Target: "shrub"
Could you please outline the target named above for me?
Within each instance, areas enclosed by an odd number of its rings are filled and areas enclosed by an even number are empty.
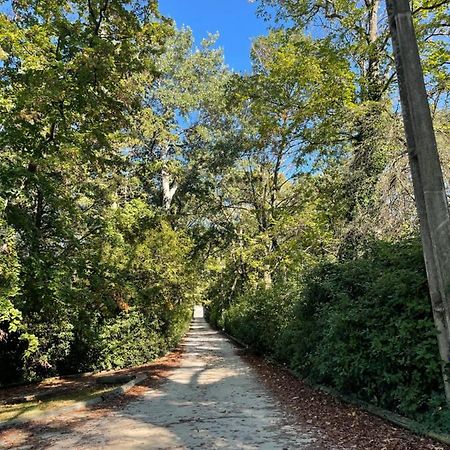
[[[142,364],[154,359],[166,351],[167,347],[162,337],[158,332],[159,327],[157,322],[148,320],[140,311],[130,311],[122,313],[117,317],[106,322],[100,331],[98,344],[99,348],[99,358],[96,364],[96,369],[106,370],[110,369]]]
[[[103,234],[93,237],[68,259],[50,258],[47,262],[39,260],[40,278],[35,275],[34,259],[24,259],[23,268],[17,263],[13,265],[0,253],[0,362],[3,369],[0,375],[0,384],[37,380],[49,376],[125,367],[146,363],[175,347],[187,329],[191,318],[192,305],[197,294],[196,283],[190,264],[191,240],[184,232],[173,229],[164,219],[157,217],[145,202],[133,200],[120,209],[108,209],[108,220]],[[23,288],[19,289],[19,279],[29,279],[29,283],[22,282]],[[0,220],[0,236],[3,231]]]
[[[409,415],[426,410],[431,397],[442,389],[439,357],[423,261],[420,246],[412,240],[397,244],[377,243],[366,257],[342,263],[324,264],[307,276],[301,298],[288,331],[280,338],[290,350],[292,367],[315,382],[328,384],[345,393],[352,393],[363,399]]]
[[[215,317],[223,315],[226,330],[257,349],[287,364],[300,375],[316,383],[329,385],[339,391],[409,416],[433,423],[435,428],[442,428],[449,413],[445,405],[436,335],[428,292],[426,274],[420,244],[413,239],[395,243],[374,242],[363,257],[352,260],[337,262],[323,262],[302,276],[301,283],[278,285],[267,291],[249,292],[236,298],[227,309],[220,310],[213,300],[211,307]]]
[[[240,296],[223,315],[223,324],[225,329],[231,334],[239,338],[250,345],[255,349],[264,353],[273,353],[277,346],[277,342],[281,334],[289,324],[292,313],[293,302],[291,296],[291,286],[285,285],[278,285],[271,289],[266,289],[262,288],[258,289],[254,292],[249,292]]]

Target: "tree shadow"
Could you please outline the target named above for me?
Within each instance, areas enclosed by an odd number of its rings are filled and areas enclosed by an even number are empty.
[[[149,390],[138,394],[128,393],[118,402],[107,403],[96,409],[81,412],[49,422],[44,426],[36,422],[23,427],[24,433],[21,446],[26,444],[38,449],[95,449],[99,448],[118,449],[193,449],[197,448],[246,449],[277,449],[294,448],[315,449],[313,436],[308,433],[298,433],[283,424],[282,417],[262,386],[257,383],[248,365],[243,363],[234,346],[216,331],[211,330],[202,318],[196,317],[192,323],[190,331],[183,343],[184,357],[176,369],[163,363],[157,366],[160,376],[158,383]]]

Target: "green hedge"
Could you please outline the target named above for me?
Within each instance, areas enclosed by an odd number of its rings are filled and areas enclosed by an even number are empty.
[[[433,322],[421,247],[415,240],[410,240],[398,243],[375,243],[365,256],[355,260],[320,264],[304,276],[300,283],[278,286],[270,290],[260,290],[240,296],[224,311],[215,311],[215,315],[224,317],[222,322],[227,331],[261,351],[287,364],[298,373],[316,383],[325,384],[345,393],[409,416],[433,421],[438,428],[450,428],[450,416],[444,402],[436,334]]]
[[[95,369],[105,370],[143,364],[160,356],[174,348],[187,330],[190,322],[190,309],[179,309],[173,316],[173,322],[167,325],[152,321],[139,311],[130,311],[107,323],[102,329],[98,342],[98,359],[94,365]]]

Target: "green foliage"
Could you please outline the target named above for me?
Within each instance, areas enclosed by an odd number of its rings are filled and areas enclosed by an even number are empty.
[[[30,353],[30,345],[16,353],[16,378],[32,379],[59,373],[115,368],[144,363],[173,348],[185,332],[191,317],[191,310],[195,295],[195,284],[190,269],[187,265],[190,248],[189,239],[173,230],[165,223],[158,224],[158,220],[142,225],[141,221],[153,217],[146,203],[133,201],[121,209],[112,210],[108,230],[103,236],[92,240],[89,247],[82,249],[96,258],[97,267],[90,267],[86,273],[88,261],[77,267],[76,278],[69,289],[59,290],[51,322],[38,313],[26,314],[27,329],[33,330],[34,351]],[[15,334],[5,341],[5,351],[12,345],[20,346],[20,340],[28,336]],[[2,382],[7,382],[10,374],[3,372]]]
[[[0,249],[0,323],[8,322],[9,326],[9,331],[13,332],[17,330],[21,323],[21,315],[19,311],[15,309],[11,301],[19,292],[19,283],[20,265],[16,250],[16,241],[14,237],[13,229],[7,224],[4,218],[4,203],[0,200],[0,242],[2,245]]]
[[[275,285],[272,289],[243,294],[234,300],[229,307],[221,311],[224,326],[227,331],[259,350],[287,364],[298,373],[316,383],[329,385],[342,392],[416,418],[440,421],[445,413],[440,364],[421,248],[415,240],[396,243],[374,242],[362,258],[338,263],[324,262],[304,275],[300,286]]]
[[[320,383],[330,384],[343,392],[351,392],[364,399],[410,415],[426,409],[431,395],[441,389],[441,378],[439,360],[424,267],[420,247],[412,241],[395,245],[377,244],[366,257],[338,264],[325,264],[309,275],[296,314],[294,333],[298,337],[291,342],[291,348],[296,348],[292,361],[293,367]],[[310,335],[304,334],[304,326]]]
[[[51,2],[25,1],[11,3],[15,15],[0,14],[0,240],[0,357],[2,364],[0,383],[40,378],[45,376],[140,363],[173,347],[184,332],[196,289],[191,270],[187,267],[192,246],[189,236],[173,227],[147,196],[141,178],[135,176],[133,161],[126,150],[135,118],[140,116],[143,81],[157,77],[156,61],[174,30],[169,22],[160,17],[153,5],[131,0]]]
[[[259,289],[254,292],[248,292],[239,297],[236,302],[233,302],[224,314],[224,328],[234,336],[237,336],[245,342],[250,343],[253,348],[263,353],[271,353],[277,346],[279,339],[289,324],[293,313],[293,303],[291,297],[293,291],[292,286],[276,285],[271,290]]]
[[[115,318],[107,320],[103,325],[99,334],[97,346],[98,358],[95,364],[95,369],[100,369],[105,370],[142,364],[152,360],[159,356],[167,350],[167,345],[159,332],[159,328],[158,323],[152,322],[143,314],[138,311],[131,310],[127,312],[123,312]]]
[[[14,299],[20,292],[20,263],[16,248],[17,241],[12,228],[6,223],[4,212],[5,206],[4,202],[0,199],[0,242],[1,246],[0,251],[0,359],[3,369],[0,384],[3,378],[9,381],[13,381],[20,376],[22,361],[16,361],[22,355],[26,358],[31,357],[36,352],[38,344],[37,336],[29,332],[21,311],[14,304]]]
[[[231,119],[224,115],[225,90],[230,74],[224,63],[222,50],[214,48],[216,37],[212,36],[202,41],[199,47],[194,47],[194,37],[190,29],[177,30],[166,42],[165,51],[159,54],[154,63],[158,76],[146,73],[142,80],[138,78],[139,84],[143,84],[140,101],[141,109],[133,118],[133,124],[130,135],[130,144],[136,165],[136,172],[140,177],[153,202],[182,217],[189,213],[185,208],[186,199],[195,199],[202,196],[208,188],[208,182],[216,166],[223,166],[224,162],[212,150],[229,127],[226,122]]]
[[[6,1],[14,14],[0,14],[0,345],[0,384],[60,374],[143,364],[175,346],[187,328],[194,302],[209,298],[208,319],[264,352],[284,361],[304,376],[392,409],[439,424],[447,417],[442,402],[439,362],[420,247],[404,237],[416,234],[417,224],[399,114],[394,110],[392,65],[386,20],[378,0],[260,0],[261,7],[272,5],[289,24],[255,39],[251,52],[252,74],[231,74],[212,35],[195,48],[191,30],[178,30],[157,12],[157,2],[136,0]],[[446,4],[415,1],[415,17],[443,162],[448,162],[448,41],[439,37],[448,18]],[[315,39],[310,32],[321,21],[329,35]]]

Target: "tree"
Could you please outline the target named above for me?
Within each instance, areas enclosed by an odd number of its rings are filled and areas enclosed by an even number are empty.
[[[128,244],[118,233],[111,241],[106,238],[114,225],[114,209],[139,195],[130,188],[136,180],[126,180],[130,168],[124,148],[126,144],[126,130],[140,107],[140,87],[135,81],[138,74],[151,72],[157,55],[162,51],[167,36],[172,33],[172,26],[162,19],[154,7],[139,1],[80,1],[75,2],[31,1],[13,2],[13,15],[0,14],[0,96],[0,196],[2,207],[2,245],[13,246],[18,259],[7,268],[5,279],[18,278],[17,286],[9,288],[7,302],[1,302],[2,330],[7,331],[19,316],[14,311],[19,311],[23,319],[21,332],[35,335],[39,342],[29,340],[28,348],[18,347],[14,362],[21,375],[32,378],[62,370],[77,370],[93,366],[100,328],[122,316],[124,298],[135,306],[139,301],[130,302],[127,297],[132,291],[124,280],[123,267],[111,265],[104,252],[117,252]],[[18,337],[10,332],[9,339],[0,343],[7,347]],[[140,281],[135,276],[130,283],[136,287]],[[146,228],[137,220],[139,233]],[[112,240],[114,251],[107,246]]]
[[[328,0],[260,0],[260,12],[264,14],[266,6],[275,7],[280,20],[289,19],[294,21],[294,27],[305,27],[326,33],[336,44],[346,52],[347,56],[352,62],[352,68],[358,76],[358,92],[360,102],[381,100],[383,94],[392,89],[395,78],[394,64],[390,54],[389,39],[389,26],[387,18],[382,9],[382,0],[346,0],[342,1]],[[448,20],[449,13],[446,0],[419,0],[414,2],[414,9],[413,13],[418,31],[420,45],[426,47],[426,59],[434,60],[436,64],[431,64],[435,69],[440,68],[440,73],[446,70],[442,62],[449,51],[448,43],[442,38],[448,30]],[[427,82],[437,84],[438,75],[427,79]]]
[[[155,200],[168,212],[172,209],[175,196],[179,191],[195,190],[194,186],[186,187],[193,182],[199,184],[202,178],[201,173],[212,163],[210,150],[213,143],[219,140],[222,128],[224,89],[230,74],[224,63],[222,51],[214,48],[215,37],[211,36],[202,41],[200,48],[194,49],[193,33],[188,29],[176,31],[168,41],[164,52],[155,60],[155,67],[159,74],[156,78],[148,75],[141,99],[143,109],[136,118],[131,134],[132,155],[139,169],[139,173],[147,187],[148,195]],[[180,199],[179,207],[183,207],[183,200]]]
[[[361,212],[375,207],[376,199],[374,195],[375,187],[393,152],[392,147],[397,146],[396,154],[404,152],[404,145],[397,139],[387,141],[385,136],[392,136],[392,130],[396,128],[396,116],[393,112],[391,97],[396,76],[389,41],[389,29],[387,19],[381,8],[383,3],[378,0],[358,1],[310,0],[293,1],[261,0],[260,11],[264,12],[266,6],[275,7],[280,20],[290,19],[293,28],[307,29],[320,33],[326,32],[330,39],[346,54],[355,77],[355,88],[357,95],[353,107],[349,109],[348,119],[341,128],[340,138],[348,140],[350,152],[348,172],[343,178],[344,184],[339,190],[346,193],[342,200],[347,203],[345,242],[342,252],[359,245],[352,236],[360,236]],[[448,28],[448,9],[444,1],[414,1],[414,15],[425,64],[428,90],[435,103],[444,103],[448,90],[448,70],[444,61],[448,61],[450,48],[447,41],[442,38]]]
[[[339,159],[342,151],[338,144],[328,145],[328,141],[333,142],[335,125],[342,117],[344,106],[353,99],[352,78],[346,62],[327,40],[315,41],[297,32],[278,31],[257,39],[254,44],[252,54],[254,68],[252,74],[234,78],[230,89],[229,100],[239,125],[237,129],[238,138],[229,145],[237,145],[240,155],[232,169],[227,171],[218,181],[215,204],[220,216],[234,232],[236,257],[233,264],[241,267],[240,273],[258,279],[260,275],[264,278],[266,286],[270,288],[273,274],[286,273],[287,262],[311,244],[308,236],[314,226],[313,202],[306,201],[307,194],[314,190],[307,174],[322,170],[333,160]],[[247,265],[251,270],[244,269],[242,265]],[[315,231],[322,233],[319,225]]]
[[[100,179],[108,176],[109,167],[121,159],[118,149],[118,130],[126,125],[136,105],[129,74],[143,69],[150,57],[159,49],[165,33],[164,28],[149,20],[155,16],[150,9],[141,17],[141,4],[125,1],[87,2],[24,2],[15,5],[15,17],[12,21],[5,15],[0,16],[2,28],[0,39],[3,52],[3,63],[1,67],[2,104],[0,143],[2,150],[1,173],[2,186],[0,194],[7,202],[6,214],[8,221],[21,236],[18,251],[27,262],[24,266],[24,276],[30,279],[26,284],[34,301],[26,302],[31,309],[41,310],[49,268],[61,262],[54,259],[55,254],[73,255],[77,245],[101,228],[101,208],[110,201]],[[131,94],[127,97],[123,96],[125,91]]]

